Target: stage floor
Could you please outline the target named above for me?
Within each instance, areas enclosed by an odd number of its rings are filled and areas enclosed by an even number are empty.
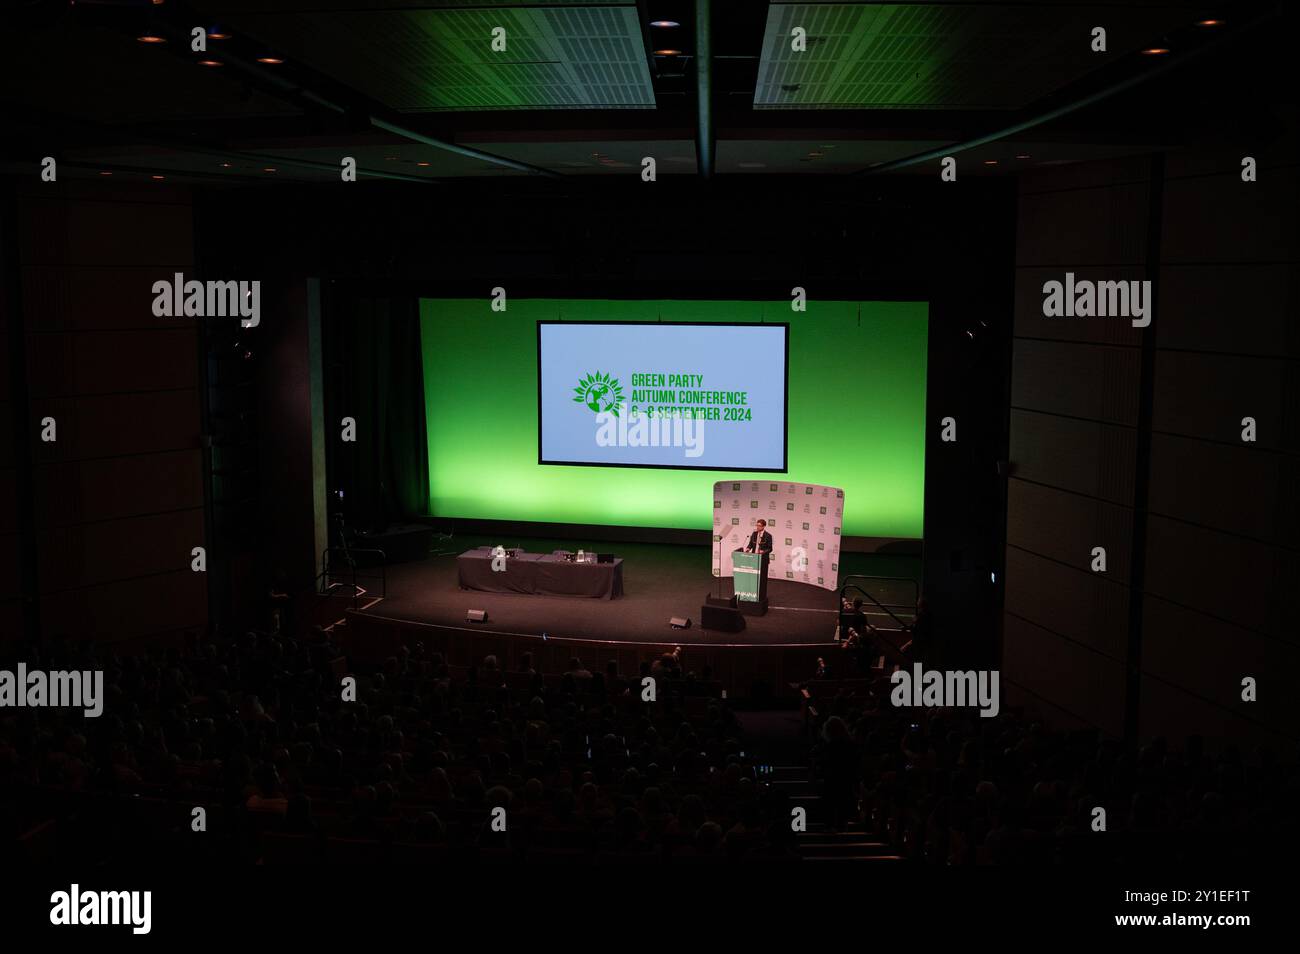
[[[444,550],[423,560],[387,567],[387,597],[375,600],[376,586],[361,602],[362,611],[378,616],[500,633],[650,643],[800,645],[833,643],[837,620],[835,592],[793,582],[769,580],[769,611],[764,617],[745,617],[746,629],[736,634],[699,628],[700,607],[706,596],[720,591],[723,596],[731,596],[731,580],[715,580],[711,574],[711,551],[706,547],[659,544],[600,544],[601,552],[613,552],[624,558],[624,596],[611,600],[571,597],[490,593],[459,589],[455,556],[471,547],[499,542],[477,537],[459,537],[436,544]],[[514,539],[504,542],[536,553],[591,546],[590,541]],[[891,575],[919,569],[919,558],[884,557]],[[466,611],[471,608],[487,610],[489,620],[482,624],[466,623]],[[872,572],[871,555],[848,555],[867,569],[851,567],[850,572]],[[674,630],[668,622],[674,615],[691,619],[690,630]]]

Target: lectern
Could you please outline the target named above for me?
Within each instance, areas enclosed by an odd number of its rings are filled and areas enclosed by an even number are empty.
[[[747,553],[742,549],[738,549],[733,552],[733,583],[738,609],[745,615],[763,616],[767,610],[767,580],[770,554]]]

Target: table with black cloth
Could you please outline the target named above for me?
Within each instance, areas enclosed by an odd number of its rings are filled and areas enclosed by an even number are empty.
[[[623,595],[623,560],[619,557],[608,563],[571,562],[558,555],[519,552],[516,556],[507,558],[504,571],[492,570],[493,548],[480,547],[461,554],[457,559],[458,576],[460,588],[492,592],[504,592],[611,599]]]

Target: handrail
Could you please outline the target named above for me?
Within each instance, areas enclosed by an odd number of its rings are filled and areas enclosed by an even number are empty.
[[[330,561],[330,554],[342,554],[346,559],[346,566],[351,568],[351,586],[353,594],[353,609],[357,608],[360,589],[357,583],[358,579],[378,579],[380,583],[380,598],[386,597],[386,566],[387,558],[384,550],[376,548],[358,548],[343,546],[328,547],[322,551],[321,561],[322,571],[318,578],[320,585],[319,592],[323,594],[327,592],[335,571]],[[378,556],[379,574],[358,574],[357,564],[353,556],[366,555]]]
[[[840,605],[842,608],[845,593],[851,588],[859,592],[876,606],[882,610],[896,623],[900,629],[906,629],[907,625],[885,604],[880,601],[863,585],[855,581],[867,581],[874,580],[908,584],[912,589],[914,596],[912,605],[914,609],[919,599],[919,589],[914,579],[906,578],[856,574],[846,577],[839,590]],[[906,604],[893,604],[897,606]]]

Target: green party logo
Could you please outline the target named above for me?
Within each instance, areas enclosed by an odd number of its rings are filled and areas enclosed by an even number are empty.
[[[574,402],[585,404],[595,413],[607,412],[619,417],[619,409],[623,399],[621,384],[618,379],[598,371],[594,375],[589,374],[580,379],[575,389]]]

